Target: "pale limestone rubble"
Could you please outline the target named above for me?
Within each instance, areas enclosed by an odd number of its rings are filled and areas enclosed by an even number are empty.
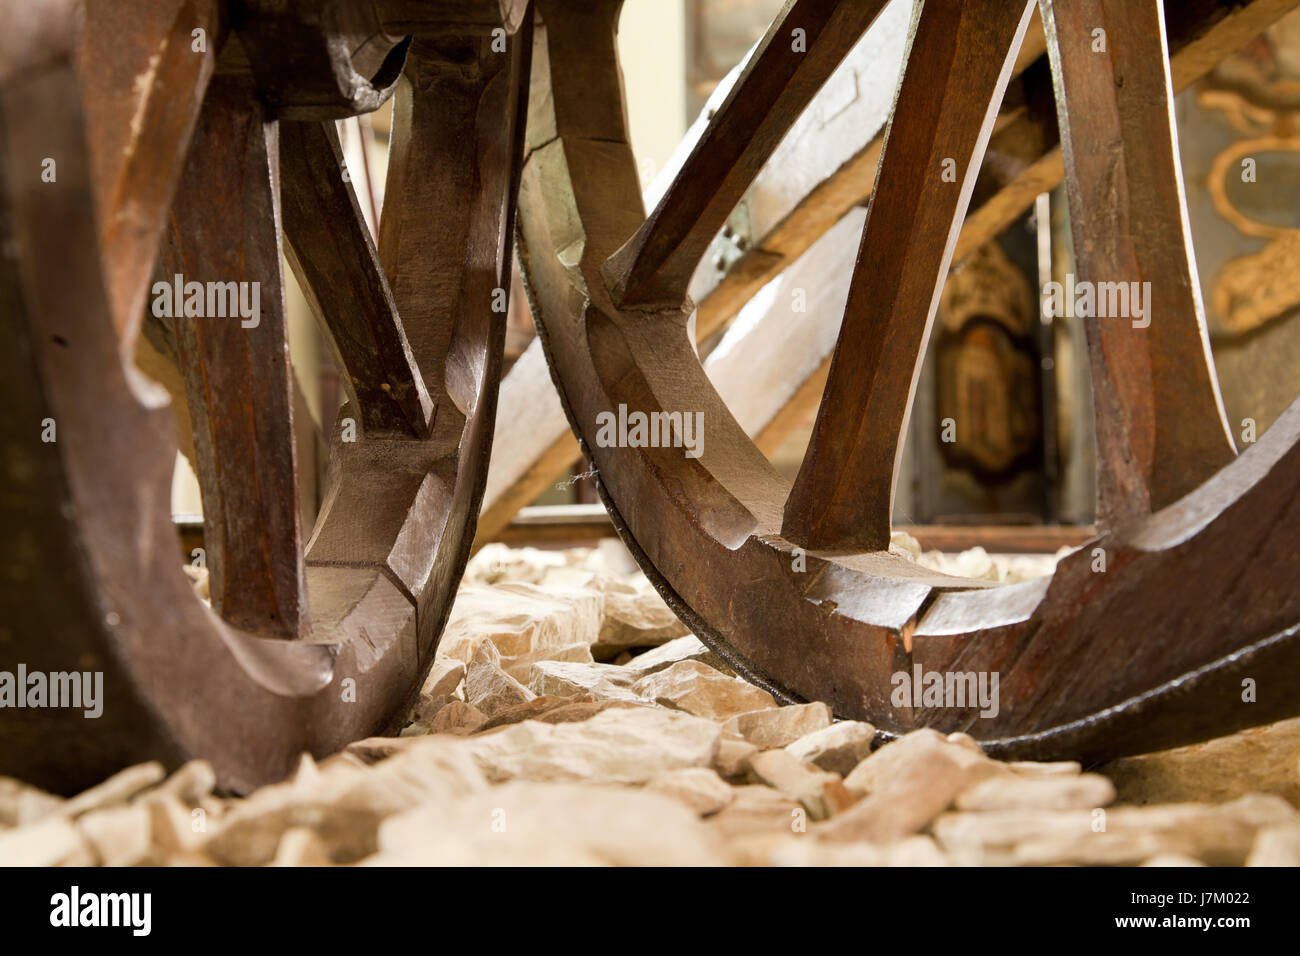
[[[16,865],[760,865],[793,866],[1095,865],[1300,865],[1300,721],[1287,721],[1199,745],[1127,759],[1087,772],[1077,762],[1003,762],[986,756],[972,736],[919,730],[885,743],[867,722],[837,721],[821,702],[780,706],[768,692],[740,680],[711,649],[686,630],[640,574],[625,575],[605,564],[600,551],[541,552],[489,546],[472,560],[436,658],[399,736],[366,739],[319,763],[305,754],[292,778],[241,797],[218,793],[212,766],[196,760],[168,774],[156,762],[132,767],[67,800],[0,777],[0,863]]]

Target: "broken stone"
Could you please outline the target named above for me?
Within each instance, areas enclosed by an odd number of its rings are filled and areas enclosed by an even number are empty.
[[[483,642],[491,642],[503,657],[512,657],[548,648],[562,648],[576,643],[593,644],[599,635],[604,611],[605,595],[591,589],[546,590],[527,583],[505,583],[491,587],[464,583],[459,590],[439,647],[440,655],[470,662]]]
[[[819,838],[840,842],[890,843],[919,832],[951,804],[954,798],[978,777],[978,764],[956,757],[955,751],[973,757],[965,748],[939,739],[940,746],[915,747],[903,760],[894,759],[891,773],[873,778],[868,796],[832,821],[818,832]],[[899,745],[900,741],[889,745],[865,761],[863,767],[890,747]]]
[[[488,720],[487,716],[472,705],[456,699],[452,699],[434,715],[427,725],[427,734],[436,734],[469,735],[480,729]]]
[[[530,700],[536,695],[502,670],[500,666],[500,656],[492,642],[483,642],[467,668],[464,681],[466,702],[476,708],[489,719],[496,714]]]
[[[284,832],[281,838],[271,865],[278,867],[307,866],[317,867],[333,865],[327,849],[314,831],[304,827],[292,827]]]
[[[725,779],[736,782],[745,775],[748,759],[758,752],[758,747],[739,737],[724,732],[714,762],[714,768]]]
[[[904,735],[878,749],[857,766],[844,780],[845,786],[856,795],[867,794],[880,785],[897,777],[902,768],[925,753],[936,752],[949,758],[964,773],[964,778],[951,777],[964,785],[970,785],[988,777],[1008,773],[1005,766],[983,755],[981,751],[948,741],[944,736],[931,729],[921,729]],[[937,768],[937,764],[931,763],[931,768]]]
[[[194,805],[202,798],[212,794],[216,785],[216,777],[215,770],[209,762],[200,758],[186,762],[155,789],[154,793],[172,795],[182,802]]]
[[[876,730],[870,723],[856,721],[840,721],[802,736],[785,747],[786,751],[798,759],[830,772],[846,776],[864,759],[869,755]]]
[[[1097,774],[1082,774],[1077,776],[1030,778],[1007,776],[998,776],[978,783],[958,796],[955,802],[956,809],[978,811],[1024,809],[1088,809],[1107,806],[1115,799],[1115,788],[1107,778]]]
[[[797,758],[783,750],[769,750],[752,755],[747,762],[748,772],[753,779],[774,788],[804,806],[813,820],[824,820],[852,805],[853,798],[844,787],[839,775],[811,769]]]
[[[412,737],[369,737],[349,744],[342,753],[355,758],[365,765],[372,764],[401,752],[409,747]]]
[[[491,585],[509,582],[539,583],[547,569],[565,567],[574,552],[545,551],[531,547],[513,548],[501,543],[490,543],[479,550],[468,563],[464,577],[466,581],[481,584]]]
[[[459,687],[466,673],[466,663],[454,658],[439,656],[435,660],[420,690],[420,695],[434,700],[452,696]]]
[[[529,688],[534,694],[561,697],[571,697],[587,695],[602,699],[615,699],[639,702],[640,698],[630,689],[634,678],[621,667],[612,664],[541,661],[532,666],[528,683]]]
[[[641,590],[611,579],[601,581],[604,593],[603,618],[597,640],[591,650],[596,660],[610,660],[622,650],[633,647],[658,646],[683,635],[688,629],[655,591],[648,588]]]
[[[724,729],[741,737],[763,750],[782,748],[811,733],[829,726],[832,718],[829,707],[821,701],[756,710],[730,718],[724,724]]]
[[[1119,759],[1099,768],[1116,786],[1120,800],[1125,803],[1142,804],[1190,801],[1224,802],[1252,792],[1273,793],[1300,807],[1300,718],[1293,718],[1201,743],[1145,755]]]
[[[1206,865],[1200,861],[1183,855],[1173,853],[1168,853],[1155,856],[1141,863],[1141,867],[1202,867]]]
[[[773,706],[775,702],[770,694],[740,679],[728,677],[697,661],[682,661],[638,679],[631,689],[641,698],[713,720],[722,721],[734,716]]]
[[[638,699],[631,701],[599,699],[588,694],[577,697],[560,697],[542,696],[498,714],[476,730],[475,734],[483,734],[502,726],[532,720],[548,723],[564,723],[585,721],[596,714],[613,707],[644,707],[652,706]]]
[[[144,862],[149,858],[152,841],[151,821],[148,809],[140,804],[126,804],[88,811],[78,818],[76,825],[94,849],[102,866],[133,866]]]
[[[722,810],[734,800],[733,790],[713,769],[701,767],[689,767],[669,771],[654,778],[646,786],[646,790],[674,798],[685,804],[700,816],[709,816]]]
[[[634,657],[623,666],[638,677],[642,677],[668,667],[681,661],[694,660],[711,667],[727,676],[736,676],[717,655],[695,636],[690,634],[674,639]]]
[[[1020,776],[1033,778],[1038,777],[1065,777],[1079,775],[1082,770],[1081,764],[1074,761],[1044,762],[1022,761],[1014,761],[1006,764],[1008,769]]]
[[[0,832],[0,860],[7,866],[91,866],[96,864],[96,853],[88,840],[65,815],[47,817],[28,825]]]
[[[513,656],[501,658],[501,667],[509,674],[521,683],[526,685],[530,678],[533,665],[541,661],[554,661],[572,663],[593,663],[590,645],[581,643],[575,643],[560,647],[544,648]]]
[[[796,801],[778,791],[760,784],[733,786],[733,800],[728,806],[708,819],[709,825],[717,828],[727,840],[753,836],[782,839],[807,832],[807,811]],[[751,861],[756,856],[761,856],[764,848],[762,843],[750,848],[746,856]]]
[[[641,701],[635,703],[618,700],[597,700],[586,697],[562,699],[556,707],[547,710],[534,719],[540,722],[552,724],[584,722],[596,714],[612,709],[647,708],[653,706]]]
[[[659,866],[706,866],[727,863],[715,834],[697,820],[695,813],[676,800],[641,790],[568,784],[514,782],[444,805],[423,807],[385,821],[379,832],[380,854],[365,862],[371,865],[510,866],[640,865]]]
[[[1253,867],[1265,866],[1280,867],[1300,867],[1300,825],[1292,824],[1283,824],[1263,827],[1257,832],[1245,865]]]
[[[983,751],[977,740],[967,733],[961,732],[955,732],[947,735],[945,739],[949,743],[963,747],[974,752],[982,754]]]
[[[431,737],[411,738],[410,743],[393,756],[371,766],[359,768],[340,763],[297,775],[293,782],[264,787],[230,808],[219,830],[203,847],[217,862],[241,866],[263,865],[273,860],[284,832],[300,826],[315,831],[333,863],[353,863],[375,852],[379,823],[386,817],[426,803],[441,804],[488,787],[460,738]]]
[[[693,766],[710,766],[715,756],[721,734],[715,723],[681,713],[645,707],[619,707],[607,709],[580,723],[548,724],[530,720],[475,737],[464,742],[490,781],[497,782],[515,779],[548,781],[583,780],[594,783],[643,783],[666,771]]]
[[[63,798],[56,796],[12,778],[0,776],[0,826],[9,827],[22,827],[58,811],[64,802]]]
[[[885,867],[936,867],[952,865],[933,839],[926,836],[915,836],[891,843],[877,845],[860,843],[854,844],[837,844],[804,839],[789,839],[773,851],[766,862],[774,866]]]
[[[62,813],[72,819],[92,810],[124,803],[141,792],[159,783],[166,775],[162,764],[155,761],[137,765],[124,769],[101,783],[64,802],[61,808]]]
[[[186,806],[172,793],[151,794],[140,803],[148,811],[154,844],[170,855],[196,853],[207,840],[208,827],[207,810],[200,814],[194,812],[201,808]]]
[[[1162,854],[1174,853],[1198,859],[1212,865],[1238,865],[1247,858],[1257,831],[1272,824],[1294,824],[1300,817],[1283,799],[1272,795],[1251,795],[1223,805],[1190,804],[1086,810],[1016,810],[944,814],[933,823],[933,833],[946,852],[997,865],[1018,864],[1133,865]]]

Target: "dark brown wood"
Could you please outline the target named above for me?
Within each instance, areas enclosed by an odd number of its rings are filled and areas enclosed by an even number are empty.
[[[886,12],[870,29],[868,39],[843,62],[845,92],[851,79],[858,95],[826,120],[814,109],[802,118],[742,199],[751,225],[746,248],[721,276],[702,270],[695,277],[691,294],[697,297],[696,334],[704,355],[717,335],[766,284],[789,270],[813,244],[869,199],[874,183],[897,65],[878,52],[906,44],[907,18]],[[1026,35],[1013,74],[953,255],[954,264],[1014,223],[1040,194],[1062,182],[1064,170],[1043,33],[1037,17]],[[546,374],[514,378],[513,369],[503,385],[500,440],[509,440],[521,461],[497,459],[489,483],[489,505],[481,520],[484,540],[508,525],[511,515],[559,480],[581,456]],[[1173,5],[1166,12],[1174,90],[1181,91],[1271,23],[1299,5],[1300,0],[1258,0],[1242,5],[1198,1]],[[799,378],[783,378],[784,403],[753,424],[757,446],[769,454],[815,411],[823,393],[831,359],[819,335],[784,335],[786,344],[781,363]],[[772,397],[763,391],[774,370],[760,378],[742,363],[732,372],[710,369],[710,375],[730,406],[768,404]],[[810,190],[806,183],[814,160],[824,163],[825,175]],[[510,427],[515,420],[534,420],[534,429]],[[754,326],[748,333],[763,339],[769,332]],[[805,318],[829,321],[837,317],[813,315]],[[752,435],[751,421],[737,414]],[[773,325],[778,315],[756,325]],[[540,406],[548,413],[538,422]]]
[[[908,66],[902,79],[848,299],[822,403],[804,461],[785,508],[782,535],[799,545],[828,550],[881,550],[888,547],[897,457],[926,341],[957,236],[1021,37],[1034,11],[1032,3],[1007,3],[1002,0],[957,0],[947,3],[925,3],[914,26]]]
[[[421,436],[427,433],[433,404],[415,362],[346,167],[334,123],[284,121],[280,126],[282,199],[287,257],[314,312],[327,330],[350,397],[359,416],[358,424],[367,434]]]
[[[886,5],[886,0],[842,3],[837,0],[793,0],[774,21],[752,54],[730,95],[724,100],[669,190],[633,237],[607,262],[603,271],[620,308],[658,308],[675,306],[685,299],[689,282],[709,243],[791,126],[845,55]]]
[[[293,409],[283,285],[281,273],[278,124],[265,115],[248,80],[222,76],[210,84],[175,198],[162,258],[161,281],[154,286],[154,314],[170,315],[190,408],[207,533],[213,606],[230,624],[257,636],[298,639],[308,630],[293,435]]]
[[[164,83],[180,83],[175,109],[141,113],[161,146],[150,188],[97,153],[117,141],[88,86],[93,74],[118,87],[183,20],[163,17],[116,55],[110,38],[86,35],[79,0],[0,6],[0,320],[11,348],[0,351],[0,441],[7,450],[0,518],[13,542],[0,566],[0,618],[13,636],[0,650],[43,670],[102,669],[108,709],[100,722],[43,710],[0,723],[0,771],[69,790],[133,760],[209,757],[229,789],[283,777],[303,750],[321,756],[359,735],[394,729],[430,663],[473,538],[492,438],[517,190],[521,256],[545,354],[611,520],[666,601],[738,671],[785,699],[822,698],[842,716],[870,719],[886,737],[920,726],[971,732],[993,753],[1090,760],[1185,742],[1297,713],[1300,702],[1284,692],[1241,701],[1241,678],[1262,675],[1284,689],[1300,679],[1300,544],[1300,402],[1241,456],[1203,469],[1180,498],[1149,458],[1167,445],[1125,435],[1149,500],[1109,519],[1047,578],[1004,587],[932,572],[887,547],[889,470],[938,282],[954,247],[984,141],[1036,113],[1030,99],[993,109],[1010,72],[1036,73],[1012,53],[1025,6],[924,0],[855,279],[884,307],[874,323],[848,316],[807,481],[833,494],[796,497],[745,432],[750,420],[784,413],[748,404],[733,416],[696,354],[683,272],[725,207],[743,190],[795,102],[824,81],[846,36],[795,66],[751,71],[733,93],[738,118],[774,89],[781,115],[724,137],[702,135],[692,183],[671,185],[656,225],[647,226],[618,77],[618,0],[540,0],[538,32],[518,1],[244,3],[209,90],[204,66],[166,66]],[[1130,197],[1123,203],[1080,203],[1079,235],[1112,256],[1084,260],[1152,279],[1160,303],[1191,287],[1190,253],[1144,248],[1185,234],[1171,142],[1148,150],[1143,133],[1168,123],[1168,84],[1155,91],[1152,5],[1121,9],[1107,0],[1055,0],[1059,76],[1070,143],[1092,120],[1078,111],[1094,97]],[[294,153],[295,255],[344,362],[361,377],[335,425],[322,508],[305,550],[297,544],[289,383],[279,289],[277,123],[366,109],[392,89],[390,65],[405,51],[409,93],[397,92],[390,177],[377,250],[367,243],[332,144]],[[172,318],[206,476],[219,619],[200,604],[176,565],[176,534],[165,508],[176,449],[159,395],[121,362],[135,332],[123,306],[143,280],[124,249],[154,261],[157,213],[178,181],[170,266],[188,280],[263,282],[257,325],[183,313]],[[916,669],[1000,675],[998,708],[894,700],[893,678]],[[695,447],[609,440],[600,418],[631,413],[699,418]],[[1188,0],[1189,17],[1207,28],[1185,42],[1197,64],[1208,58],[1206,36],[1282,9],[1281,0]],[[1069,61],[1085,25],[1060,15],[1068,7],[1112,23],[1106,72]],[[1105,371],[1126,390],[1160,360],[1119,338]],[[137,189],[146,201],[143,231],[108,241],[96,215],[129,209]],[[1214,374],[1192,354],[1195,307],[1160,332],[1204,381]],[[1118,243],[1112,207],[1133,219],[1149,200],[1153,222]],[[1151,426],[1164,436],[1165,373],[1150,375]],[[1098,197],[1098,169],[1075,163],[1076,193]],[[1006,154],[1033,165],[1042,140],[1006,140]],[[308,218],[313,207],[342,218],[334,243]],[[849,499],[849,479],[874,487],[874,513]],[[58,189],[39,179],[43,156],[59,159]],[[183,127],[202,117],[182,175]],[[841,4],[823,22],[869,13]],[[48,420],[58,424],[57,442],[39,441]],[[1134,74],[1134,103],[1118,81]],[[882,428],[885,448],[862,438]]]
[[[1060,114],[1078,287],[1094,294],[1094,317],[1084,317],[1091,362],[1097,441],[1098,523],[1104,527],[1165,507],[1201,485],[1236,455],[1217,382],[1192,251],[1172,114],[1173,108],[1161,0],[1042,0]],[[1107,51],[1094,52],[1093,30],[1105,30]]]
[[[251,88],[251,76],[278,70],[292,99],[294,62],[281,58],[248,74],[233,54],[209,92],[172,215],[177,265],[193,281],[262,281],[259,322],[245,329],[237,317],[176,316],[174,329],[211,475],[204,488],[220,496],[204,518],[215,594],[226,623],[202,606],[177,564],[175,532],[166,506],[176,454],[169,409],[121,360],[96,227],[94,146],[77,44],[115,44],[113,36],[85,37],[76,0],[50,0],[38,13],[0,0],[0,16],[25,42],[0,45],[0,322],[12,346],[0,358],[6,408],[0,433],[27,465],[5,473],[0,522],[17,545],[0,571],[0,615],[18,638],[0,652],[49,671],[93,668],[104,672],[104,715],[88,722],[77,712],[28,709],[0,724],[0,771],[58,790],[78,790],[126,764],[154,758],[173,765],[199,755],[213,762],[223,787],[241,791],[286,775],[304,751],[322,756],[361,736],[396,729],[428,667],[469,552],[491,438],[505,318],[490,309],[494,289],[507,287],[531,48],[529,24],[504,37],[442,29],[421,55],[420,70],[457,77],[453,107],[417,114],[410,138],[428,142],[433,122],[460,148],[399,165],[405,191],[435,209],[457,207],[454,236],[440,244],[398,242],[388,262],[415,306],[454,291],[445,337],[423,336],[439,404],[431,428],[413,435],[334,432],[327,489],[305,556],[294,544],[288,375],[279,288],[277,126]],[[325,269],[336,250],[305,242],[298,252],[307,271]],[[262,576],[240,592],[229,571],[260,563]],[[40,182],[43,156],[58,159],[58,189]],[[158,173],[164,183],[182,180],[163,150]],[[58,442],[41,443],[42,421],[57,421]],[[391,315],[390,337],[401,338],[404,317]],[[304,584],[311,602],[310,629],[301,599]],[[372,314],[392,315],[387,303],[371,304]]]
[[[888,550],[823,550],[800,546],[781,533],[788,489],[720,400],[694,352],[687,303],[655,310],[620,310],[611,298],[602,266],[639,228],[640,196],[617,90],[611,3],[580,11],[558,0],[542,0],[529,143],[520,200],[521,261],[561,398],[615,527],[656,587],[690,627],[738,671],[786,700],[824,699],[842,716],[871,720],[886,738],[919,726],[970,733],[995,754],[1092,760],[1184,743],[1297,713],[1295,696],[1243,703],[1240,680],[1263,668],[1286,683],[1300,676],[1300,592],[1293,584],[1297,545],[1289,530],[1300,518],[1300,403],[1296,404],[1252,447],[1169,507],[1099,531],[1047,578],[1006,586],[935,574]],[[972,155],[996,85],[985,73],[951,92],[950,111],[898,108],[889,139],[918,144],[908,155],[922,166],[948,131]],[[698,459],[678,448],[641,447],[602,436],[600,416],[615,411],[703,415],[705,443]],[[895,676],[926,673],[999,675],[998,711],[895,700]],[[920,247],[933,259],[920,293],[911,296],[914,326],[922,328],[944,257],[956,238],[954,202],[936,226],[902,215],[903,241],[932,227],[941,237]],[[941,100],[958,57],[942,42],[917,42],[939,61],[912,60],[932,98]],[[936,200],[913,191],[940,189],[939,169],[916,178],[897,206],[909,212]],[[890,352],[910,379],[924,335],[914,332],[915,349]],[[889,420],[892,447],[864,465],[888,473],[901,413]],[[984,48],[995,81],[1010,41]],[[978,26],[957,23],[947,41],[977,36]],[[988,10],[979,25],[991,28],[1013,12]],[[976,174],[956,157],[959,182],[971,186]],[[963,8],[928,0],[938,19]],[[1238,533],[1250,536],[1251,549],[1233,548]],[[886,203],[886,169],[875,202]],[[845,426],[860,433],[861,420],[850,414]],[[1224,555],[1232,553],[1232,573],[1224,574]],[[887,513],[874,530],[888,531]]]
[[[391,96],[403,69],[409,38],[388,35],[372,4],[363,0],[243,0],[231,6],[231,23],[248,55],[248,60],[263,97],[273,115],[285,119],[318,120],[339,118],[375,110]]]
[[[87,118],[105,273],[124,359],[130,360],[146,303],[154,262],[153,252],[165,227],[168,206],[216,59],[224,41],[224,8],[217,0],[173,0],[151,3],[90,0],[84,5],[85,25],[78,53],[81,88],[88,103]],[[102,41],[109,36],[117,38],[113,45]],[[204,39],[201,45],[196,42],[195,31]]]

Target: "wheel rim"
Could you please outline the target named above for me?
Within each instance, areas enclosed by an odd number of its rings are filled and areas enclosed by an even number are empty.
[[[870,719],[887,737],[921,725],[970,732],[995,753],[1094,759],[1175,744],[1294,714],[1291,695],[1277,692],[1266,705],[1243,703],[1240,680],[1265,660],[1277,687],[1297,673],[1295,549],[1282,530],[1300,520],[1295,488],[1300,459],[1300,405],[1293,405],[1257,444],[1233,460],[1201,324],[1186,282],[1190,261],[1156,261],[1132,244],[1089,260],[1100,279],[1156,279],[1166,300],[1179,293],[1186,320],[1159,329],[1184,359],[1200,350],[1200,377],[1182,387],[1160,354],[1108,328],[1093,349],[1101,376],[1129,396],[1146,376],[1150,414],[1135,424],[1113,407],[1103,455],[1102,533],[1045,579],[995,589],[933,574],[886,550],[893,456],[910,392],[908,375],[895,375],[880,394],[894,405],[857,455],[875,491],[866,509],[845,519],[822,507],[846,468],[817,469],[796,498],[732,418],[704,374],[691,342],[685,284],[703,248],[774,144],[748,141],[740,159],[704,139],[651,217],[644,219],[614,71],[617,1],[580,14],[543,0],[533,82],[534,116],[521,193],[521,263],[556,384],[620,533],[661,592],[693,630],[746,676],[788,700],[823,699],[841,716]],[[974,171],[1015,43],[1034,7],[970,3],[922,7],[913,24],[913,51],[949,57],[930,73],[956,102],[988,93],[968,116],[948,120],[936,109],[937,132],[898,127],[890,135],[928,149],[939,139],[965,145]],[[1064,127],[1083,123],[1073,106],[1114,82],[1063,44],[1086,37],[1078,23],[1107,23],[1116,61],[1142,89],[1161,88],[1169,142],[1167,59],[1159,3],[1058,2],[1044,5]],[[879,10],[869,3],[855,9],[856,23],[831,4],[788,4],[714,121],[752,130],[779,112],[788,124],[812,94],[794,65],[778,93],[747,83],[786,54],[778,46],[797,25],[825,51],[821,79]],[[926,303],[938,288],[965,201],[956,199],[939,234],[917,240],[932,262],[899,286],[916,312],[858,324],[858,346],[873,329],[913,343],[876,361],[885,374],[901,354],[912,371],[927,331]],[[601,447],[597,417],[624,406],[631,412],[702,414],[708,432],[702,458],[689,459],[677,448]],[[981,719],[978,707],[893,706],[893,675],[925,671],[999,673],[1001,711]],[[896,215],[915,183],[905,169],[890,182],[888,141],[871,215]],[[1153,120],[1151,107],[1120,96],[1106,117],[1120,135]],[[1065,141],[1072,200],[1095,194],[1097,172]],[[1177,187],[1148,204],[1156,228],[1186,230]],[[872,423],[870,398],[848,401],[848,420]],[[1222,573],[1223,558],[1241,540],[1259,543]],[[1078,216],[1086,240],[1106,235],[1094,217]],[[899,102],[923,103],[904,75]],[[992,62],[973,62],[969,49],[993,49]],[[1107,573],[1093,573],[1094,548],[1105,554]],[[1142,60],[1151,37],[1158,37],[1159,59]],[[845,406],[823,400],[822,419]],[[870,215],[861,256],[872,247]],[[1136,457],[1142,469],[1115,470]]]
[[[127,763],[154,757],[173,764],[198,755],[213,761],[223,787],[241,791],[288,774],[303,750],[321,756],[360,736],[389,730],[402,718],[430,664],[470,547],[490,446],[505,319],[491,307],[496,288],[508,288],[513,211],[531,42],[511,34],[505,56],[492,48],[492,29],[515,33],[523,4],[486,3],[441,20],[401,24],[417,37],[407,55],[413,106],[400,113],[398,136],[414,147],[393,161],[398,176],[378,248],[370,241],[323,118],[357,105],[321,100],[319,77],[291,78],[271,96],[241,76],[207,77],[226,38],[216,5],[203,8],[213,47],[205,71],[159,78],[184,96],[185,117],[159,119],[142,134],[163,141],[177,167],[151,171],[165,182],[182,182],[162,259],[196,281],[258,281],[268,294],[256,328],[226,318],[178,319],[176,342],[194,417],[210,544],[216,614],[197,599],[176,561],[176,537],[166,510],[176,445],[163,397],[118,358],[135,352],[131,312],[150,292],[148,271],[123,274],[126,253],[97,229],[93,197],[116,189],[92,163],[111,117],[98,109],[93,58],[81,54],[75,5],[49,5],[40,36],[55,37],[45,60],[0,65],[3,88],[5,250],[0,313],[19,347],[5,356],[8,416],[5,511],[22,547],[0,594],[10,638],[5,658],[45,672],[103,671],[105,712],[95,721],[61,709],[14,711],[3,727],[3,771],[61,790],[76,790]],[[278,230],[281,192],[295,265],[305,274],[353,384],[332,443],[329,488],[303,557],[294,481]],[[159,244],[171,195],[154,189],[134,251]],[[440,189],[465,198],[433,227],[423,202]],[[254,3],[250,20],[233,24],[248,50],[267,34]],[[40,191],[40,158],[58,156],[59,188]],[[357,213],[325,229],[309,215],[341,204]],[[190,4],[178,4],[162,35],[188,34]],[[30,424],[55,419],[57,443],[34,444]],[[334,287],[323,281],[340,258],[359,264]],[[457,143],[460,157],[427,151],[435,135]],[[118,281],[113,299],[105,292],[105,263]],[[227,150],[201,148],[233,131]],[[347,417],[357,426],[355,442],[343,435]],[[142,171],[129,167],[119,179],[138,182]],[[312,4],[295,4],[288,14],[303,18]],[[112,203],[141,198],[125,188]]]

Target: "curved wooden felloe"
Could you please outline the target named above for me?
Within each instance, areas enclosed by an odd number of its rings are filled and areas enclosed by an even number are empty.
[[[51,708],[0,711],[0,771],[60,790],[77,790],[132,761],[208,758],[227,789],[245,790],[287,774],[303,750],[320,756],[400,720],[426,672],[469,551],[489,454],[505,320],[492,309],[495,289],[507,287],[532,38],[522,2],[328,3],[402,26],[410,95],[397,105],[387,208],[375,246],[343,171],[332,128],[315,119],[320,90],[281,62],[258,60],[286,25],[252,18],[236,24],[252,73],[228,40],[229,18],[216,2],[144,3],[132,43],[84,33],[111,5],[59,1],[34,6],[0,1],[0,18],[27,41],[2,48],[0,91],[0,315],[9,341],[2,362],[4,479],[0,518],[10,541],[0,572],[0,670],[102,672],[102,716]],[[168,318],[194,426],[214,608],[203,606],[181,571],[168,505],[176,442],[164,395],[131,367],[140,309],[154,292],[145,269],[162,243],[162,273],[200,282],[261,283],[257,321],[209,315]],[[349,376],[349,398],[335,430],[322,511],[305,547],[298,511],[280,256],[282,224],[293,262]],[[121,147],[120,102],[134,95],[147,101],[121,160],[101,151]],[[197,23],[206,27],[208,52],[188,58],[168,56]],[[333,42],[321,55],[338,78],[349,70]],[[276,16],[307,15],[323,5],[275,4]],[[57,182],[41,181],[46,157],[57,162]],[[492,47],[494,28],[508,36],[506,53]],[[133,229],[114,231],[126,209]],[[52,421],[57,440],[40,440]]]
[[[1089,342],[1099,394],[1100,534],[1044,579],[1001,588],[932,573],[887,550],[894,462],[928,328],[990,131],[990,120],[1034,5],[1000,0],[926,0],[914,15],[911,42],[813,443],[793,489],[773,470],[722,403],[693,350],[683,278],[692,267],[675,250],[701,250],[696,230],[711,236],[727,202],[739,195],[815,87],[794,63],[783,70],[792,88],[776,93],[744,75],[718,111],[719,127],[762,130],[743,146],[705,136],[657,210],[645,217],[626,129],[614,42],[620,0],[583,6],[540,0],[530,125],[520,201],[520,261],[557,386],[615,523],[651,579],[692,629],[744,674],[788,700],[824,699],[842,716],[870,719],[887,737],[921,725],[968,732],[1001,755],[1094,759],[1174,745],[1300,712],[1292,684],[1300,672],[1300,589],[1295,586],[1300,499],[1300,404],[1293,405],[1256,444],[1237,457],[1226,429],[1204,330],[1176,160],[1161,0],[1042,0],[1060,116],[1079,272],[1092,282],[1151,282],[1151,324],[1093,322]],[[802,55],[788,40],[795,28],[839,56],[865,24],[844,22],[838,6],[795,0],[773,25],[756,64]],[[702,416],[704,442],[699,458],[676,447],[611,447],[601,426],[618,411]],[[896,673],[919,674],[996,673],[1000,687],[997,711],[894,698]],[[1091,53],[1092,29],[1106,29],[1109,54]],[[1242,693],[1246,677],[1259,684],[1258,696]]]

